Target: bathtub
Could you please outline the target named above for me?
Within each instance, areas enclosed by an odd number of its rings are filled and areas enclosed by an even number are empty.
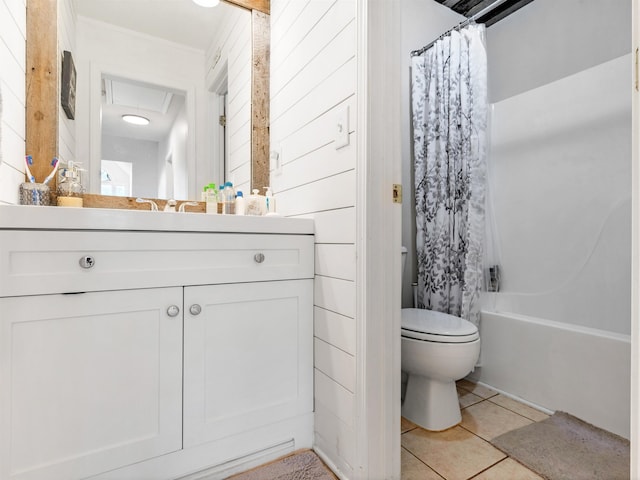
[[[481,352],[479,364],[469,378],[503,393],[550,411],[564,411],[592,424],[628,439],[630,435],[630,363],[631,336],[515,314],[482,311],[480,324]]]

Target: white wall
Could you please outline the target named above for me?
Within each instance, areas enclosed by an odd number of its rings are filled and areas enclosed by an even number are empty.
[[[189,198],[200,199],[196,181],[198,166],[195,159],[209,159],[207,136],[207,111],[210,107],[208,94],[205,88],[205,56],[204,52],[78,16],[76,66],[78,74],[77,103],[76,110],[77,157],[80,162],[90,158],[96,164],[99,153],[91,143],[92,131],[98,129],[99,104],[93,103],[92,95],[99,86],[100,72],[169,87],[187,92],[187,116],[195,126],[190,129],[188,142],[189,172]],[[99,191],[99,167],[93,164],[90,181],[92,190]]]
[[[188,199],[187,176],[187,149],[186,140],[189,128],[186,112],[186,105],[183,103],[181,108],[177,114],[168,137],[162,143],[160,141],[157,161],[158,163],[158,177],[159,181],[157,188],[160,198]],[[168,167],[167,160],[170,155],[172,161],[171,172],[167,172]],[[171,185],[167,185],[167,181],[171,183]]]
[[[404,190],[404,196],[402,210],[402,244],[407,247],[408,251],[403,277],[402,294],[402,307],[412,307],[413,298],[411,284],[416,280],[417,270],[415,251],[416,228],[415,223],[415,203],[412,147],[411,140],[410,85],[411,80],[410,73],[410,52],[426,45],[443,33],[462,21],[464,17],[432,0],[401,0],[401,8],[402,34],[400,55],[402,63],[402,101],[401,108],[402,130],[402,182]]]
[[[489,90],[490,102],[495,102],[557,80],[631,52],[631,0],[604,1],[600,0],[535,0],[513,14],[490,27],[487,31]]]
[[[156,198],[158,193],[159,161],[159,146],[158,142],[106,135],[103,135],[101,159],[124,162],[128,162],[132,164],[132,196],[152,198]]]
[[[490,156],[490,194],[494,201],[495,233],[502,266],[503,292],[495,298],[497,309],[624,334],[630,334],[630,301],[631,91],[631,61],[628,55],[631,48],[631,1],[618,1],[606,5],[596,0],[568,0],[561,5],[551,0],[536,0],[490,28],[487,35],[490,93],[494,102],[492,149]],[[543,35],[537,25],[545,25]]]
[[[58,0],[58,47],[61,60],[64,51],[70,51],[76,62],[76,21],[77,15],[75,11],[75,3],[71,0]],[[68,118],[63,108],[59,105],[58,120],[59,129],[58,134],[58,155],[59,159],[65,162],[71,160],[76,161],[76,121]],[[62,64],[60,59],[60,72],[62,72]]]
[[[25,115],[26,21],[26,9],[24,0],[0,0],[0,66],[0,94],[2,101],[2,107],[0,117],[0,204],[6,203],[13,204],[18,203],[18,190],[20,183],[24,181],[25,129]]]
[[[618,58],[494,104],[493,108],[490,186],[502,276],[501,293],[489,295],[488,309],[525,315],[624,334],[630,334],[630,263],[631,247],[630,196],[631,147],[630,54]]]
[[[283,165],[281,174],[271,171],[271,183],[275,191],[278,211],[287,216],[313,217],[316,223],[315,330],[315,434],[314,447],[325,455],[343,475],[353,478],[356,464],[355,398],[356,374],[356,155],[355,140],[358,130],[355,120],[356,64],[356,2],[352,0],[298,2],[283,0],[272,0],[271,10],[271,149],[280,151]],[[349,107],[350,144],[336,151],[334,139],[338,111]]]
[[[210,170],[207,183],[222,183],[223,177],[234,183],[234,187],[244,193],[245,197],[249,194],[251,171],[251,80],[252,64],[251,53],[252,49],[251,14],[248,10],[240,8],[227,9],[228,17],[219,23],[223,24],[206,54],[206,87],[213,93],[223,93],[227,90],[226,131],[227,162],[224,170],[217,168],[217,163],[210,161],[207,166]],[[212,131],[208,135],[211,151],[217,152],[219,142],[223,141],[218,135],[218,115],[214,114],[211,120]],[[214,155],[218,163],[222,160]]]

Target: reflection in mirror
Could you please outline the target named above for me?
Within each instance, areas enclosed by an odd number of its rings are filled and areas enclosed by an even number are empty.
[[[75,22],[75,54],[78,73],[78,120],[76,124],[76,157],[88,171],[85,187],[89,193],[198,200],[204,185],[229,180],[247,192],[251,178],[251,12],[236,6],[222,3],[213,9],[200,8],[192,2],[176,1],[159,2],[152,13],[147,0],[76,0],[77,18]],[[147,126],[134,125],[128,128],[133,134],[124,134],[122,115],[136,112],[151,121]],[[121,164],[102,165],[102,161],[131,163],[132,180],[128,180]],[[158,115],[165,110],[170,118],[161,122]],[[225,116],[227,128],[220,128],[220,116]],[[166,123],[164,133],[155,130],[161,123]],[[228,98],[226,116],[224,98]]]
[[[186,91],[186,106],[189,128],[187,143],[187,171],[189,198],[200,198],[201,185],[228,177],[248,192],[251,187],[261,189],[269,183],[269,0],[223,0],[215,9],[204,9],[187,0],[52,0],[26,0],[27,11],[26,38],[26,150],[34,156],[33,174],[43,179],[50,171],[50,158],[56,156],[65,161],[80,162],[84,170],[83,185],[88,193],[99,193],[101,189],[101,157],[100,110],[102,73]],[[77,69],[75,121],[59,114],[59,53],[64,50],[72,53]],[[217,126],[220,110],[210,106],[220,104],[216,96],[221,94],[215,82],[228,77],[228,108],[225,113],[228,148],[220,148],[217,136],[220,130]],[[210,23],[207,12],[216,14],[227,9],[227,19],[216,24]],[[212,41],[204,46],[189,46],[189,41],[207,34]],[[227,166],[214,158],[221,150],[228,156]],[[155,48],[143,45],[144,40],[157,40]],[[185,21],[185,13],[205,24]],[[147,29],[136,31],[135,23]],[[222,69],[227,69],[227,77],[222,76]],[[55,189],[55,177],[51,183]]]
[[[107,195],[164,198],[188,198],[187,175],[187,146],[188,124],[186,112],[186,93],[146,83],[102,75],[101,136],[101,163],[100,167],[101,187],[100,194]],[[147,121],[135,123],[126,120],[132,115],[134,120],[142,119]]]

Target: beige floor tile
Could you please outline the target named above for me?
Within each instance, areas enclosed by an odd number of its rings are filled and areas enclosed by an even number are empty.
[[[404,417],[401,417],[401,434],[418,427],[414,423]]]
[[[543,480],[543,478],[510,458],[506,458],[506,459],[477,476],[473,477],[473,480],[495,480],[499,479],[518,480]]]
[[[405,449],[401,447],[401,480],[441,480],[443,478]]]
[[[530,424],[534,422],[522,416],[489,401],[484,401],[462,410],[462,419],[461,426],[486,440],[490,440],[508,431]]]
[[[483,401],[483,398],[463,388],[458,387],[457,390],[459,403],[461,408],[465,408],[478,402]]]
[[[549,418],[549,415],[543,412],[504,395],[498,395],[490,398],[490,401],[521,415],[535,422],[541,421]]]
[[[477,384],[465,379],[456,381],[457,386],[462,388],[472,393],[485,399],[492,397],[499,393],[487,387]]]
[[[418,428],[405,433],[401,438],[402,446],[447,480],[465,480],[486,469],[506,456],[503,453],[488,443],[458,426],[441,432],[429,432]]]

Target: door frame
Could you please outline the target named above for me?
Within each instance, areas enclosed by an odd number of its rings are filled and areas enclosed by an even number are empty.
[[[357,161],[356,170],[357,294],[356,304],[357,314],[356,399],[355,418],[357,464],[354,469],[354,478],[362,479],[375,478],[400,479],[400,380],[401,204],[393,202],[392,190],[394,183],[401,184],[400,111],[400,28],[399,2],[357,0],[356,13],[357,35]]]
[[[632,70],[633,74],[632,87],[632,225],[631,308],[631,389],[630,407],[631,415],[630,421],[631,459],[630,478],[640,478],[640,449],[638,444],[640,437],[640,300],[638,292],[640,292],[640,90],[639,58],[640,54],[640,0],[632,0]]]

